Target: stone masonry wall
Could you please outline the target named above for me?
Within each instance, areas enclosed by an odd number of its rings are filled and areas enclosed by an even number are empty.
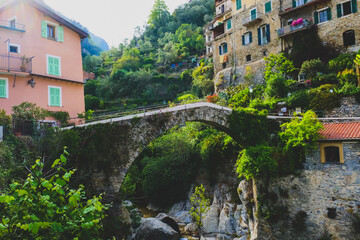
[[[330,111],[325,111],[325,117],[360,117],[360,105],[356,100],[354,97],[346,97],[341,100],[341,106]]]
[[[347,142],[343,144],[344,152],[344,164],[322,164],[320,161],[320,150],[315,151],[307,156],[305,168],[299,175],[274,179],[268,182],[259,181],[256,183],[258,207],[265,204],[260,201],[260,196],[266,192],[277,200],[271,204],[282,207],[275,208],[276,211],[283,212],[282,217],[276,221],[275,220],[269,221],[259,213],[257,233],[257,238],[251,238],[255,239],[318,239],[324,236],[332,237],[328,239],[347,240],[353,240],[360,239],[358,226],[355,226],[356,220],[355,214],[360,214],[360,142]],[[305,213],[302,218],[298,216]]]

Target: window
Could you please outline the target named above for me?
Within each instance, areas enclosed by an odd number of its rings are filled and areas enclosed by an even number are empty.
[[[344,163],[343,154],[343,147],[342,143],[322,143],[320,144],[320,148],[321,162],[324,163]]]
[[[61,95],[62,91],[61,87],[49,86],[48,89],[49,102],[49,106],[54,106],[61,107],[62,105],[62,99]]]
[[[16,29],[16,17],[14,17],[8,20],[9,26],[9,28]]]
[[[227,30],[230,30],[232,27],[232,22],[230,18],[227,22]]]
[[[227,43],[222,43],[219,47],[219,55],[222,55],[226,54],[228,50],[227,49]]]
[[[59,24],[49,22],[47,21],[42,21],[41,29],[41,33],[42,37],[57,41],[59,42],[63,42],[64,40],[64,31],[63,27],[58,25]]]
[[[246,45],[251,43],[252,41],[252,32],[249,32],[245,33],[242,37],[242,41],[243,45]]]
[[[350,1],[345,2],[338,4],[337,5],[337,17],[340,17],[348,15],[352,13],[356,13],[357,11],[357,0],[352,0]]]
[[[8,98],[8,79],[4,78],[0,78],[0,98]]]
[[[53,56],[49,55],[47,55],[47,74],[51,75],[60,76],[61,76],[61,61],[60,57]]]
[[[250,20],[252,21],[256,19],[257,18],[256,14],[257,16],[256,12],[256,8],[255,8],[251,10],[250,13]]]
[[[355,45],[355,34],[354,30],[348,30],[343,33],[343,39],[344,45],[345,47],[353,45]]]
[[[241,0],[236,0],[236,8],[238,11],[241,7]]]
[[[271,25],[268,24],[264,25],[259,28],[258,29],[258,45],[263,45],[269,42],[270,42],[270,26]]]
[[[314,18],[315,24],[316,24],[324,22],[331,20],[331,8],[324,8],[326,9],[322,9],[314,12]]]
[[[251,55],[249,54],[250,55],[246,55],[246,60],[247,62],[251,61]]]
[[[224,13],[225,11],[225,4],[221,5],[219,8],[221,13]]]
[[[298,7],[305,4],[306,2],[306,0],[293,0],[292,3],[292,4],[294,8],[297,7]]]
[[[13,44],[11,43],[10,42],[8,51],[12,53],[20,53],[20,45],[16,44]]]
[[[271,1],[269,1],[265,3],[265,13],[268,13],[272,11],[272,8]]]

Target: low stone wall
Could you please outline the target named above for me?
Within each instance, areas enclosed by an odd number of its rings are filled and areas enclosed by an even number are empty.
[[[330,111],[325,111],[325,117],[360,117],[360,104],[356,101],[355,97],[346,97],[341,100],[341,106]]]

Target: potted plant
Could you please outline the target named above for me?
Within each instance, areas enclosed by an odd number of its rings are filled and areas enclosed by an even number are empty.
[[[31,60],[31,58],[29,58],[24,55],[24,56],[21,57],[21,62],[20,69],[22,72],[26,72],[27,66],[28,64]]]

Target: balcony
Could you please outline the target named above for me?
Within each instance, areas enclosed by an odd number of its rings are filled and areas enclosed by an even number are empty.
[[[11,21],[0,19],[0,28],[9,29],[9,30],[13,30],[21,32],[25,32],[25,25],[23,24],[16,23],[15,21]]]
[[[277,30],[278,32],[278,36],[281,38],[287,36],[296,32],[297,32],[311,28],[314,24],[312,21],[306,19],[300,24],[294,25],[289,25]]]
[[[21,57],[5,55],[0,55],[0,71],[14,72],[18,72],[31,73],[32,71],[32,58]]]
[[[255,13],[257,14],[251,14],[250,16],[243,18],[242,22],[243,26],[247,27],[259,22],[262,21],[263,13],[257,12]]]
[[[225,24],[221,24],[217,26],[210,29],[213,31],[214,40],[215,39],[219,36],[225,33]]]
[[[287,0],[287,1],[283,3],[281,7],[279,12],[279,16],[285,15],[292,12],[296,11],[315,4],[324,2],[329,0],[298,0],[294,1],[290,0]]]

